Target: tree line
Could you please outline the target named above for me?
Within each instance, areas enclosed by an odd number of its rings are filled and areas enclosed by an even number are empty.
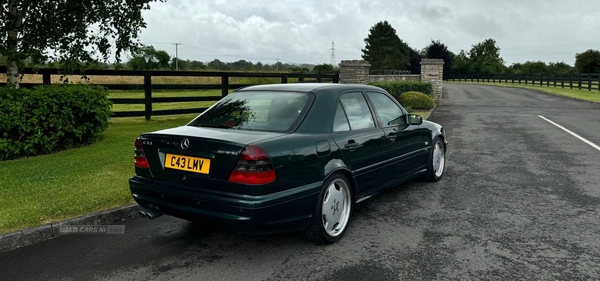
[[[507,67],[500,53],[500,48],[495,40],[490,38],[473,45],[469,51],[462,50],[457,54],[450,51],[447,45],[437,40],[432,40],[428,46],[420,50],[411,47],[399,38],[394,28],[386,21],[380,21],[370,28],[368,36],[364,39],[365,47],[362,51],[362,58],[370,62],[372,69],[387,70],[396,69],[409,70],[413,73],[420,73],[420,62],[422,58],[444,59],[444,76],[452,74],[562,74],[589,73],[600,73],[600,51],[591,49],[575,55],[576,61],[574,67],[564,62],[553,62],[547,63],[540,61],[528,61],[524,63],[514,63]]]
[[[302,72],[329,72],[336,71],[339,69],[329,64],[293,64],[278,62],[274,64],[264,64],[261,62],[254,63],[250,61],[240,60],[233,62],[224,62],[218,59],[207,62],[185,59],[178,59],[169,55],[168,51],[156,49],[152,46],[140,46],[130,57],[127,61],[122,62],[106,63],[95,60],[84,62],[79,62],[76,68],[81,69],[107,70],[111,69],[118,70],[169,70],[192,71],[256,71],[275,72],[279,71]],[[64,61],[36,62],[31,59],[23,59],[20,66],[27,68],[55,68],[62,69],[66,67]],[[5,66],[7,62],[6,57],[0,56],[0,65]]]

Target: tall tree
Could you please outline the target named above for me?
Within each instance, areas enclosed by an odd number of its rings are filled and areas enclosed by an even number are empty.
[[[162,70],[170,68],[170,64],[169,63],[171,59],[170,55],[166,51],[162,50],[157,50],[152,46],[144,46],[135,51],[131,59],[127,62],[127,66],[131,69],[138,70],[156,70],[160,69]]]
[[[410,65],[409,70],[410,70],[412,74],[420,74],[421,72],[421,67],[420,62],[421,64],[422,56],[420,52],[419,52],[415,49],[411,48],[410,53]]]
[[[408,69],[410,66],[410,56],[411,50],[409,46],[399,38],[395,29],[386,21],[376,23],[373,27],[370,28],[368,37],[364,39],[365,47],[362,51],[362,58],[368,61],[376,68],[380,70],[389,69]]]
[[[575,66],[580,73],[600,73],[600,51],[591,49],[584,52],[576,54],[576,59]]]
[[[431,39],[431,44],[426,47],[425,52],[425,57],[432,59],[443,59],[444,63],[443,72],[443,77],[447,77],[450,73],[452,66],[454,54],[450,51],[448,49],[446,45],[440,42],[440,40],[435,41]]]
[[[137,48],[139,44],[138,37],[140,30],[146,26],[142,16],[142,11],[150,8],[149,3],[161,0],[4,0],[1,5],[0,35],[0,55],[7,57],[7,72],[8,82],[17,87],[19,86],[19,69],[24,59],[30,59],[35,63],[45,62],[52,59],[61,61],[67,68],[86,61],[95,61],[94,57],[99,57],[106,62],[111,55],[111,48],[115,49],[115,55],[118,61],[123,51]]]
[[[470,63],[470,59],[467,53],[463,50],[462,50],[458,53],[460,54],[453,55],[453,62],[451,70],[452,73],[457,74],[462,74],[471,73]]]
[[[500,56],[500,49],[497,45],[495,40],[490,38],[483,41],[477,44],[472,46],[472,48],[469,52],[469,58],[471,66],[471,72],[475,73],[490,74],[497,74],[502,73],[505,67],[503,59]]]

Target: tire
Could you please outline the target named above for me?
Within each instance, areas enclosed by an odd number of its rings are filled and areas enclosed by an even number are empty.
[[[318,244],[331,244],[340,240],[346,232],[353,205],[353,199],[351,187],[347,178],[341,174],[335,174],[325,181],[314,213],[312,221],[308,227],[304,231],[304,236]]]
[[[446,149],[443,142],[440,137],[436,137],[432,143],[432,148],[430,152],[428,163],[427,170],[425,177],[426,181],[434,182],[439,181],[442,177],[445,170],[446,163],[445,158]]]

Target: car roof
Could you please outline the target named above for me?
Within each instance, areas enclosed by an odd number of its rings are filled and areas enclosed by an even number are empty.
[[[376,87],[363,84],[342,84],[320,83],[290,83],[288,84],[271,84],[251,86],[236,90],[236,92],[251,91],[285,91],[308,92],[314,92],[334,90],[340,91],[341,90],[350,90],[354,89],[359,90],[365,89],[366,90],[381,90],[381,88]]]

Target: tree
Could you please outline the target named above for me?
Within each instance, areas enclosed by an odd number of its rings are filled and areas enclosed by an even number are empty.
[[[451,68],[451,72],[455,74],[462,74],[471,73],[470,64],[470,59],[466,52],[462,49],[457,55],[453,55],[453,64]]]
[[[528,61],[522,64],[521,73],[538,74],[548,73],[548,68],[545,62],[539,61],[534,62],[530,61]]]
[[[454,54],[450,51],[448,49],[446,45],[440,42],[440,40],[435,41],[431,39],[431,44],[427,46],[425,50],[425,54],[426,58],[435,59],[443,59],[444,62],[443,73],[444,78],[449,76],[452,66]]]
[[[490,38],[483,41],[471,47],[473,48],[469,51],[469,55],[472,73],[491,74],[497,74],[502,73],[504,68],[505,68],[503,59],[500,56],[500,48],[496,45],[496,41]]]
[[[95,56],[107,61],[114,47],[114,54],[118,61],[124,50],[135,50],[139,45],[138,34],[146,25],[142,17],[142,11],[150,9],[149,3],[162,0],[81,0],[77,1],[65,0],[5,0],[2,4],[0,27],[0,55],[7,57],[7,74],[8,82],[16,87],[19,87],[19,70],[24,60],[31,59],[35,64],[45,62],[51,59],[61,61],[66,68],[77,66],[82,62],[93,61]],[[109,41],[111,37],[115,42]]]
[[[207,65],[209,69],[216,70],[228,70],[228,69],[227,65],[223,62],[217,59],[214,59],[214,60],[208,63]]]
[[[389,69],[406,69],[410,67],[410,56],[411,50],[409,46],[398,37],[395,30],[386,20],[375,24],[369,31],[368,37],[364,39],[366,45],[364,49],[362,49],[362,58],[368,61],[376,68],[380,70]]]
[[[318,65],[315,65],[312,70],[314,72],[329,72],[334,71],[334,66],[330,64],[322,64]]]
[[[576,68],[564,62],[558,62],[554,63],[552,62],[548,64],[548,73],[553,74],[574,74],[577,72]]]
[[[580,73],[600,73],[600,51],[591,49],[584,52],[576,54],[576,59],[575,66]]]
[[[519,74],[524,73],[523,70],[523,64],[521,63],[514,63],[507,67],[506,69],[506,73],[511,74]]]
[[[157,50],[152,46],[144,46],[135,51],[131,59],[127,62],[127,66],[131,69],[136,70],[150,70],[167,69],[171,67],[169,63],[171,59],[170,55],[166,51],[162,50]]]
[[[412,74],[420,74],[421,72],[421,66],[420,64],[422,59],[422,55],[415,49],[412,49],[411,47],[410,54],[410,65],[409,70],[410,70]]]

